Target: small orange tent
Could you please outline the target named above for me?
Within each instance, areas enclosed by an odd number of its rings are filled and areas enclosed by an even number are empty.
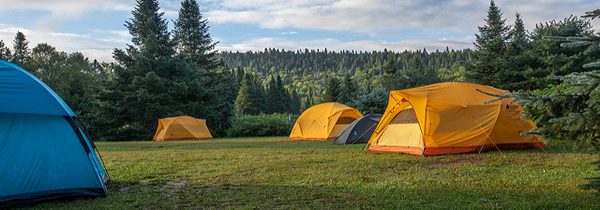
[[[304,111],[299,117],[294,125],[289,137],[291,140],[329,140],[337,138],[353,121],[363,116],[359,111],[354,108],[339,103],[331,102],[316,105]]]
[[[511,103],[512,99],[508,98],[500,100],[488,94],[501,95],[506,95],[510,92],[488,86],[466,83],[449,82],[436,84],[404,90],[390,91],[388,106],[384,114],[369,141],[369,151],[385,151],[400,152],[418,155],[432,155],[461,153],[481,151],[485,149],[496,149],[508,147],[533,147],[540,148],[544,146],[543,141],[534,136],[523,136],[519,134],[535,128],[533,121],[520,119],[524,110],[520,105]]]
[[[157,129],[153,139],[153,141],[175,140],[196,139],[208,139],[212,138],[212,136],[206,125],[206,120],[202,119],[197,119],[192,117],[186,116],[179,116],[175,117],[159,119]]]

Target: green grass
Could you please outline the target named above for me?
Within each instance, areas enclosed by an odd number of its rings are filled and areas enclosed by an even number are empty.
[[[333,145],[330,141],[308,142],[291,142],[284,137],[266,138],[217,139],[209,141],[149,142],[102,142],[97,145],[104,159],[112,181],[108,184],[109,194],[108,198],[80,199],[41,204],[33,207],[43,209],[130,209],[134,208],[153,209],[244,208],[279,209],[302,208],[325,209],[356,208],[382,209],[399,208],[405,209],[424,208],[444,209],[457,208],[566,209],[600,209],[600,196],[593,191],[580,189],[579,186],[587,183],[586,179],[597,176],[591,163],[600,158],[598,154],[572,151],[567,145],[555,145],[543,150],[517,150],[472,154],[423,157],[393,153],[374,153],[361,150],[364,145]]]

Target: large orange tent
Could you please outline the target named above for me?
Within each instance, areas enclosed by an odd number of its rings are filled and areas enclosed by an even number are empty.
[[[382,118],[369,141],[369,151],[383,151],[400,152],[418,155],[432,155],[475,152],[487,149],[497,149],[509,147],[531,147],[542,148],[544,145],[543,141],[534,136],[525,136],[519,135],[536,127],[532,121],[521,119],[523,108],[519,105],[511,102],[511,98],[498,99],[497,95],[506,95],[510,92],[488,86],[466,83],[449,82],[436,84],[404,90],[391,91],[387,108]]]
[[[354,108],[339,103],[331,102],[316,105],[304,111],[299,117],[294,125],[289,137],[291,140],[331,140],[336,138],[355,120],[363,116],[362,114]]]
[[[154,136],[153,141],[175,140],[198,139],[208,139],[213,138],[209,130],[206,125],[206,120],[202,119],[197,119],[192,117],[186,116],[177,116],[179,117],[174,117],[159,119],[158,126],[156,132]]]

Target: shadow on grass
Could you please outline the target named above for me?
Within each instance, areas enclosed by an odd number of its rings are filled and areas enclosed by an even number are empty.
[[[147,142],[131,144],[133,143],[122,142],[124,144],[114,143],[99,145],[99,151],[104,152],[131,151],[149,151],[172,150],[207,150],[230,149],[242,149],[246,148],[265,149],[273,148],[276,149],[282,149],[291,148],[296,149],[317,148],[340,149],[347,149],[351,147],[335,145],[331,142],[314,142],[288,141],[283,140],[279,141],[208,141],[164,142]],[[351,145],[361,151],[363,147]]]
[[[600,177],[595,177],[596,178],[592,178],[588,179],[589,183],[585,185],[580,186],[580,188],[588,190],[595,190],[597,194],[599,194],[600,196]],[[596,167],[597,175],[599,175],[600,176],[600,161],[598,161],[593,163]]]
[[[188,180],[179,180],[166,182],[113,182],[109,184],[110,197],[104,198],[69,200],[43,204],[33,207],[41,209],[53,208],[58,209],[86,209],[90,208],[103,209],[121,208],[126,209],[228,209],[232,208],[287,209],[307,208],[314,209],[399,209],[432,208],[436,209],[459,208],[514,208],[519,209],[574,208],[595,209],[600,208],[598,203],[590,203],[591,195],[578,192],[568,192],[527,189],[491,188],[484,186],[473,186],[457,188],[450,186],[426,186],[415,188],[405,188],[401,186],[375,186],[363,185],[340,187],[324,186],[311,186],[300,183],[294,186],[283,186],[275,184],[256,185],[252,184],[241,184],[237,185],[227,184],[193,183]]]
[[[114,151],[158,151],[166,149],[171,150],[204,150],[227,149],[261,148],[262,149],[272,148],[285,149],[289,148],[298,149],[306,148],[329,149],[339,149],[360,150],[364,149],[365,144],[355,145],[336,145],[329,141],[292,141],[284,137],[265,137],[263,138],[257,137],[255,138],[243,138],[221,139],[199,140],[172,141],[162,142],[141,141],[133,142],[102,142],[99,146],[101,151],[111,152]],[[513,151],[530,153],[562,153],[566,154],[571,153],[593,153],[585,148],[587,147],[575,147],[572,141],[553,140],[548,142],[544,149],[533,149],[529,148],[519,149],[501,149],[502,152],[509,152]],[[495,152],[496,150],[492,149],[484,152]]]

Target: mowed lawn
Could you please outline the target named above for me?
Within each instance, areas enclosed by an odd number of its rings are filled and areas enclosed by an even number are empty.
[[[573,151],[567,144],[551,145],[546,150],[518,150],[472,154],[423,157],[393,153],[376,153],[363,151],[364,145],[334,145],[331,141],[293,142],[284,137],[262,138],[217,139],[205,141],[151,142],[97,142],[112,181],[108,185],[109,194],[107,198],[79,199],[49,203],[33,206],[42,209],[130,209],[134,208],[151,209],[175,208],[179,209],[220,208],[277,208],[281,209],[306,208],[323,209],[358,208],[381,209],[400,208],[404,209],[425,208],[445,209],[452,208],[491,208],[540,209],[553,208],[600,209],[600,196],[593,191],[580,189],[591,177],[598,176],[591,163],[600,159],[598,154]]]

